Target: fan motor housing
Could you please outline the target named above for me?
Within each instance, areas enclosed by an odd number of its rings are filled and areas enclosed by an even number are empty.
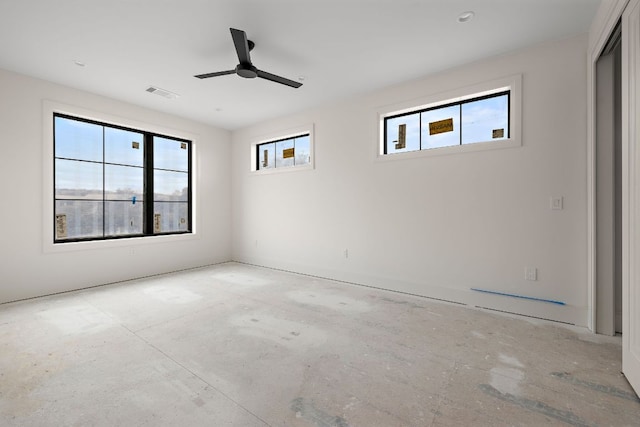
[[[236,69],[236,73],[240,76],[246,78],[253,78],[257,77],[257,68],[254,66],[250,64],[242,64],[242,63],[237,65]]]

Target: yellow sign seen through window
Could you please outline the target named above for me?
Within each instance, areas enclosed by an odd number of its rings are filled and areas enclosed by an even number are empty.
[[[429,134],[432,135],[453,131],[453,118],[448,118],[450,119],[446,119],[429,123]]]

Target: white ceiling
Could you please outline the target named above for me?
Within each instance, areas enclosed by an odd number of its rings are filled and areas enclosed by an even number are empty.
[[[456,66],[537,43],[587,32],[601,0],[54,0],[0,0],[0,68],[43,79],[232,130],[350,96],[421,77]],[[261,79],[244,79],[234,74],[199,81],[192,75],[235,68],[238,61],[229,30],[230,26],[244,30],[256,46],[251,55],[254,65],[263,70],[295,80],[304,75],[303,87],[295,89]],[[181,97],[171,100],[145,92],[152,85],[177,93]],[[468,10],[475,11],[475,19],[465,24],[457,23],[457,16]],[[77,66],[74,61],[86,63],[84,67]]]

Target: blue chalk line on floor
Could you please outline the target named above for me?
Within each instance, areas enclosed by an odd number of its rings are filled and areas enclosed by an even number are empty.
[[[556,300],[547,299],[528,296],[521,295],[489,290],[482,289],[476,288],[471,288],[471,290],[485,293],[498,295],[518,298],[530,300],[550,303],[560,305],[566,305],[564,302]]]

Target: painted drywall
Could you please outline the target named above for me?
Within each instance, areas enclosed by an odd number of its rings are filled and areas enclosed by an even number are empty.
[[[586,161],[586,56],[588,39],[587,34],[511,53],[362,96],[233,132],[232,137],[232,255],[234,260],[373,286],[581,325],[587,325]],[[522,74],[522,143],[520,147],[389,161],[376,161],[377,133],[377,111],[384,107],[515,74]],[[250,172],[250,146],[264,135],[272,134],[312,122],[315,130],[315,170],[286,173],[258,174]],[[477,293],[472,287],[558,301],[565,305]],[[550,197],[564,197],[564,210],[550,210]],[[538,281],[525,281],[524,267],[538,268]]]
[[[6,71],[0,70],[0,148],[0,186],[2,190],[0,264],[0,302],[4,302],[81,288],[226,261],[230,259],[230,190],[229,186],[230,138],[229,132],[198,123]],[[44,101],[52,101],[138,122],[189,133],[196,136],[196,152],[197,172],[194,178],[197,191],[198,226],[196,238],[185,240],[132,239],[98,248],[79,245],[76,250],[62,251],[47,251],[43,242],[43,214],[47,210],[42,167],[44,159],[43,138],[43,105]],[[172,102],[159,97],[157,102]]]

